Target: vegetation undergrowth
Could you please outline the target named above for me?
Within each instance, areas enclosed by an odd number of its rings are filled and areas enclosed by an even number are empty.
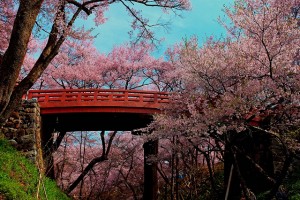
[[[289,199],[294,200],[300,200],[300,171],[299,166],[298,166],[291,175],[286,182],[286,186],[288,191]]]
[[[275,199],[281,200],[282,199],[296,200],[300,200],[300,170],[299,163],[297,163],[296,165],[295,163],[294,169],[288,173],[288,175],[285,179],[283,183],[280,187],[276,195]],[[263,200],[267,199],[268,191],[265,192],[260,194],[257,197],[258,200]]]
[[[69,199],[57,186],[55,182],[45,177],[41,177],[37,169],[34,164],[33,164],[10,145],[8,141],[0,137],[0,195],[0,199],[13,200],[28,200],[35,199],[62,200]]]

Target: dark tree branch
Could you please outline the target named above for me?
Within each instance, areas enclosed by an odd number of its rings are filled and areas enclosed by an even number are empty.
[[[216,191],[214,176],[214,175],[211,164],[211,160],[209,156],[209,153],[211,152],[206,152],[202,150],[195,144],[194,143],[191,139],[188,139],[188,140],[192,145],[198,152],[202,153],[206,160],[207,165],[210,177],[211,186],[214,192],[215,191]]]
[[[102,155],[99,157],[94,158],[85,168],[79,176],[69,187],[66,192],[68,193],[68,194],[72,192],[76,187],[84,178],[89,172],[89,171],[93,169],[94,166],[98,163],[102,162],[106,160],[108,160],[108,155],[110,151],[111,146],[114,138],[117,132],[118,131],[114,131],[112,135],[111,135],[109,140],[107,149],[105,151],[105,144],[104,135],[105,131],[101,131],[101,134],[100,134],[102,142]]]
[[[108,145],[105,156],[107,158],[110,151],[113,140],[117,132],[118,131],[114,131],[112,135],[111,135],[109,140]]]
[[[91,10],[90,10],[84,6],[84,5],[79,3],[79,2],[72,0],[67,0],[67,2],[76,6],[81,9],[88,15],[90,15],[92,13]]]
[[[105,157],[106,153],[105,136],[104,138],[105,131],[101,131],[100,135],[102,144],[102,157]]]
[[[66,131],[61,131],[58,135],[57,139],[55,141],[52,146],[52,153],[54,153],[59,147],[66,133]]]
[[[238,146],[233,146],[232,149],[233,147],[235,151],[246,158],[255,168],[258,172],[265,176],[267,180],[268,180],[272,183],[275,184],[276,180],[275,182],[275,179],[274,179],[268,175],[269,174],[249,156],[244,152],[237,147]]]
[[[108,160],[104,158],[106,157],[101,156],[96,158],[95,158],[87,165],[83,171],[75,181],[71,184],[67,190],[67,192],[68,194],[72,192],[75,188],[83,179],[88,173],[91,169],[92,170],[95,164],[102,162],[106,160]]]

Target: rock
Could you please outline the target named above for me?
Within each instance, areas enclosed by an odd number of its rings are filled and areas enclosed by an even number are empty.
[[[11,139],[7,141],[14,147],[17,147],[18,143],[15,141],[17,140]]]
[[[25,134],[25,130],[23,129],[18,129],[17,134],[17,136],[18,138],[24,136]]]
[[[18,148],[19,150],[28,151],[33,150],[35,145],[35,140],[34,135],[25,135],[19,138],[17,138],[17,142],[19,143]]]
[[[21,105],[14,111],[4,125],[0,129],[0,134],[6,137],[11,145],[16,147],[20,151],[21,151],[30,159],[34,161],[36,156],[36,141],[35,134],[40,134],[40,121],[41,123],[40,114],[40,109],[36,99],[32,100],[23,100]]]
[[[11,117],[16,118],[14,119],[19,119],[20,117],[19,113],[17,112],[12,112]]]
[[[35,133],[35,129],[33,128],[29,128],[25,130],[27,136],[28,135],[34,135]]]

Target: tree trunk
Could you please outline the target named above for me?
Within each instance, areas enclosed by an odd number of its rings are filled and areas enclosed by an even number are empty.
[[[11,41],[7,50],[4,55],[0,68],[0,126],[2,125],[21,100],[24,93],[32,87],[33,85],[42,74],[49,64],[58,53],[59,49],[65,40],[65,35],[58,36],[58,20],[54,19],[51,31],[46,45],[33,67],[27,76],[16,86],[17,79],[26,54],[29,39],[37,16],[40,10],[43,0],[36,1],[20,1],[20,6],[14,25],[11,37]],[[66,27],[71,28],[79,14],[82,9],[78,8],[69,22]],[[61,9],[56,12],[58,18],[60,14],[60,11],[64,10],[64,5],[63,3]],[[13,42],[18,41],[20,42]]]
[[[17,14],[14,23],[12,33],[10,39],[9,45],[6,51],[3,56],[2,61],[0,65],[0,126],[3,124],[13,110],[17,103],[21,101],[22,95],[24,91],[18,91],[18,94],[14,94],[16,99],[12,99],[12,94],[16,85],[20,70],[24,60],[26,53],[28,44],[32,31],[34,25],[38,14],[40,10],[43,0],[30,0],[32,1],[21,0]],[[13,102],[14,106],[8,106],[9,102]]]
[[[144,146],[144,189],[143,200],[154,200],[158,199],[158,188],[157,169],[157,163],[156,158],[158,151],[158,140],[154,140],[156,141],[149,141],[145,143],[144,142],[143,148]]]

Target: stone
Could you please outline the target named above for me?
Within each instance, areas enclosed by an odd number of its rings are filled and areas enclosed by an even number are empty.
[[[11,139],[15,137],[16,135],[17,129],[9,128],[3,128],[2,131],[3,135],[4,134],[6,138]]]
[[[31,157],[36,155],[36,151],[35,150],[31,150],[29,151],[28,151],[21,153],[27,157]]]
[[[37,125],[35,121],[32,122],[28,124],[28,128],[35,129],[36,129]]]
[[[33,134],[29,135],[25,135],[21,137],[20,138],[21,141],[26,142],[30,141],[34,141],[35,138]]]
[[[27,108],[26,107],[25,112],[30,113],[36,113],[36,108]]]
[[[32,100],[23,100],[22,105],[17,108],[2,127],[0,127],[0,133],[8,139],[12,146],[14,146],[20,151],[24,153],[24,155],[34,162],[37,155],[36,141],[35,134],[40,134],[40,124],[41,120],[40,113],[40,109],[36,99]],[[36,140],[40,142],[40,138]]]
[[[17,147],[18,143],[15,141],[17,140],[11,139],[7,141],[14,147]]]
[[[16,123],[15,126],[16,129],[19,129],[20,127],[20,123]]]
[[[35,133],[35,129],[33,128],[27,128],[29,129],[25,129],[26,136],[27,135],[34,135]]]
[[[12,120],[8,121],[5,125],[7,127],[14,127],[14,122],[13,124]]]
[[[22,153],[25,157],[29,159],[32,163],[35,163],[36,157],[37,154],[35,150],[30,150],[32,151],[22,152]]]
[[[25,135],[19,138],[17,138],[17,142],[19,143],[18,148],[20,150],[25,151],[29,151],[34,149],[35,143],[35,139],[34,135]]]
[[[3,127],[2,130],[3,133],[5,133],[9,132],[9,129],[7,127]]]
[[[25,135],[25,130],[23,129],[18,129],[17,133],[17,137],[21,137]]]
[[[12,111],[11,117],[16,118],[14,119],[19,119],[20,117],[19,113],[15,111],[13,113]]]
[[[35,120],[34,121],[36,114],[34,113],[27,113],[26,116],[25,120],[29,122],[34,122]]]

